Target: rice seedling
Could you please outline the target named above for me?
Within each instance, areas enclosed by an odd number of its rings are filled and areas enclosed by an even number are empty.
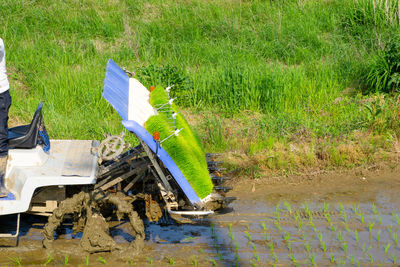
[[[240,258],[238,254],[236,254],[235,257],[235,267],[238,267],[239,265]]]
[[[193,266],[196,267],[197,267],[197,258],[195,255],[192,260]]]
[[[323,252],[326,253],[327,249],[326,245],[324,241],[322,241],[321,244]]]
[[[343,217],[344,223],[347,224],[347,216],[345,212],[343,212],[342,216],[343,214]]]
[[[214,248],[215,248],[217,255],[219,252],[219,244],[216,242],[214,242]]]
[[[392,254],[392,263],[395,264],[396,264],[397,260],[397,256],[394,254]]]
[[[262,224],[262,228],[265,232],[267,229],[266,230],[266,225],[263,221],[262,223],[261,226]]]
[[[297,264],[297,260],[295,258],[293,254],[289,254],[288,256],[292,263],[295,265]]]
[[[68,265],[69,259],[68,255],[65,255],[64,260],[64,265]]]
[[[311,250],[311,245],[307,242],[305,245],[307,253],[309,254]]]
[[[398,214],[395,214],[394,217],[397,225],[400,225],[400,219]]]
[[[276,221],[275,223],[274,221],[274,224],[279,231],[281,231],[282,230],[281,225],[279,222],[280,221]]]
[[[307,202],[305,202],[304,205],[304,209],[306,213],[306,214],[310,214],[311,212],[311,211]]]
[[[327,219],[328,223],[331,223],[331,214],[329,213],[325,213],[325,218]]]
[[[106,260],[102,257],[100,255],[97,260],[102,263],[105,264],[107,264]]]
[[[295,213],[294,217],[295,215],[295,220],[297,223],[300,218],[301,220],[300,214],[298,210],[296,210]]]
[[[316,266],[316,262],[314,252],[310,257],[311,264],[314,266]]]
[[[359,240],[359,235],[357,230],[358,229],[354,230],[354,232],[356,244],[358,244]]]
[[[210,258],[206,259],[213,265],[211,266],[217,266],[217,263],[215,259]]]
[[[269,235],[268,234],[268,233],[263,233],[264,238],[268,243],[271,239]]]
[[[348,247],[347,242],[343,242],[343,250],[345,254],[346,256],[347,254]]]
[[[237,253],[239,249],[239,245],[236,241],[235,246],[235,247],[236,253]]]
[[[152,265],[153,267],[153,259],[149,257],[146,257],[147,260],[151,267]]]
[[[378,222],[381,226],[382,222],[382,218],[380,214],[378,214],[377,217]]]
[[[247,231],[245,231],[245,233],[248,239],[248,242],[251,242],[252,238],[250,233]]]
[[[318,230],[317,234],[319,241],[322,242],[323,237],[321,232],[319,231]]]
[[[292,214],[292,209],[290,203],[289,203],[286,201],[284,201],[284,205],[289,213],[290,214]]]
[[[354,202],[353,207],[354,216],[355,215],[359,214],[358,213],[358,207]]]
[[[228,232],[231,233],[232,231],[232,223],[229,223],[228,226]],[[264,222],[263,224],[265,225]]]
[[[309,220],[309,224],[313,224],[313,215],[311,211],[309,211],[308,214]]]
[[[360,267],[360,261],[358,259],[356,262],[358,267]]]
[[[391,226],[388,226],[388,232],[390,236],[392,232],[393,225],[389,225]]]
[[[129,260],[129,265],[132,266],[133,266],[133,260]]]
[[[276,221],[278,221],[279,223],[280,219],[280,215],[279,211],[275,211],[274,215],[275,214]]]
[[[302,236],[302,240],[305,242],[307,238],[307,234],[305,233],[303,233]]]
[[[386,255],[388,255],[388,251],[391,245],[389,242],[385,247],[385,249],[384,250]]]
[[[254,256],[256,260],[256,261],[260,261],[259,255],[258,254],[254,254]]]
[[[85,265],[88,266],[89,266],[89,256],[86,256],[85,259]]]
[[[21,266],[21,258],[20,258],[16,256],[17,257],[9,257],[10,261],[11,259],[12,264],[17,266]]]
[[[328,213],[329,205],[329,204],[324,202],[323,205],[323,213],[326,215],[330,213]]]
[[[375,224],[376,223],[371,223],[373,222],[369,223],[368,228],[370,238],[372,234],[372,229]]]
[[[361,212],[359,215],[361,223],[364,224],[364,216]]]
[[[340,244],[343,240],[342,233],[339,231],[337,235],[337,239],[339,243]]]
[[[331,252],[330,257],[330,262],[333,264],[335,262],[335,258],[333,254]]]
[[[52,255],[48,255],[48,256],[45,263],[44,262],[44,266],[46,266],[54,260],[54,256]]]
[[[368,254],[370,262],[370,264],[373,264],[374,260],[372,255],[370,254]]]
[[[183,241],[187,241],[196,240],[196,237],[188,236],[184,238]],[[214,239],[213,235],[212,238]]]
[[[231,232],[230,231],[229,235],[231,239],[231,241],[234,241],[234,237],[235,237],[233,233]]]
[[[287,247],[290,254],[292,252],[292,248],[290,240],[287,244]]]
[[[287,242],[291,241],[290,240],[290,236],[291,237],[289,232],[285,231],[284,232],[283,239]]]
[[[340,202],[339,205],[339,211],[340,215],[343,215],[344,208],[342,204]]]
[[[352,255],[350,261],[351,265],[355,264],[354,263],[354,255]]]
[[[274,244],[275,243],[271,242],[267,245],[269,245],[271,255],[275,254],[274,253]]]
[[[398,236],[395,232],[393,235],[393,240],[396,246],[398,245]]]
[[[302,229],[303,225],[303,221],[300,219],[299,218],[297,226],[298,230],[298,232],[299,234]]]
[[[256,251],[256,247],[255,243],[251,243],[252,245],[253,251],[255,252]]]
[[[332,232],[336,232],[337,228],[334,224],[333,226],[333,223],[330,223],[330,228]]]
[[[314,223],[312,222],[311,221],[310,225],[315,233],[316,231],[317,233],[317,229]]]

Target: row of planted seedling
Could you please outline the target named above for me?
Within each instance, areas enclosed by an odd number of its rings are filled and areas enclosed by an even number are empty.
[[[235,265],[239,265],[240,261],[246,260],[239,257],[244,246],[253,248],[253,256],[250,260],[250,264],[257,265],[260,261],[260,254],[269,254],[269,258],[261,261],[268,261],[273,265],[288,261],[295,265],[302,264],[316,265],[318,261],[342,265],[348,263],[359,265],[366,261],[371,264],[388,263],[397,264],[397,256],[400,252],[398,237],[398,232],[400,225],[399,215],[393,211],[391,215],[391,224],[382,224],[382,216],[374,204],[370,205],[371,213],[365,213],[355,203],[347,212],[343,205],[339,204],[337,209],[331,210],[327,202],[318,210],[312,210],[306,202],[301,209],[292,207],[288,202],[284,202],[285,209],[282,209],[280,202],[275,208],[273,219],[260,222],[262,234],[255,230],[251,231],[249,224],[244,231],[247,238],[247,244],[239,244],[232,229],[232,224],[228,224],[228,231],[235,256]],[[265,242],[256,244],[253,239],[260,241],[261,237]],[[386,233],[387,239],[382,239],[383,233]],[[369,236],[361,242],[361,236]],[[316,211],[320,216],[314,218]]]

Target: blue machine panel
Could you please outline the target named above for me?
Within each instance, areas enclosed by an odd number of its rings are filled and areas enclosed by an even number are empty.
[[[110,104],[119,114],[124,120],[128,119],[129,93],[129,78],[126,74],[113,60],[109,59],[107,63],[106,73],[104,82],[103,91],[103,96]]]

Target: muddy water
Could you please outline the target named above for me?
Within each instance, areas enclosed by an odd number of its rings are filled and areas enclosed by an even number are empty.
[[[99,253],[89,255],[80,250],[78,244],[82,234],[73,235],[70,224],[66,223],[58,231],[54,251],[43,250],[41,243],[42,237],[41,232],[45,222],[43,218],[31,216],[22,216],[22,230],[17,247],[15,239],[1,240],[0,255],[0,266],[20,263],[24,266],[33,265],[63,266],[66,262],[71,266],[95,266],[117,264],[121,266],[256,266],[313,266],[358,266],[396,266],[400,260],[400,176],[397,170],[386,172],[367,172],[331,175],[331,174],[284,180],[280,179],[267,181],[237,180],[233,182],[235,187],[231,195],[239,196],[239,200],[232,204],[231,208],[202,220],[196,225],[178,225],[164,219],[159,223],[146,223],[146,236],[145,247],[140,255],[131,255],[116,253]],[[113,222],[111,230],[113,237],[121,245],[127,244],[135,238],[130,233],[129,222]],[[1,231],[11,230],[14,218],[10,216],[0,222]]]

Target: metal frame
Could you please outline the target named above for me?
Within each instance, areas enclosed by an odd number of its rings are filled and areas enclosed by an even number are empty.
[[[20,228],[20,213],[18,213],[17,218],[17,227],[16,232],[15,234],[1,233],[0,234],[0,238],[13,238],[18,237]]]

